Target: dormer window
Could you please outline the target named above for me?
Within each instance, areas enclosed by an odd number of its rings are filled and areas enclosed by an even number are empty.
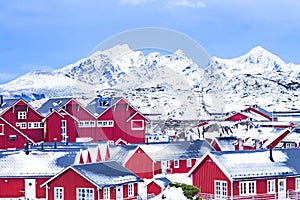
[[[27,112],[25,111],[19,111],[18,114],[18,119],[26,119],[27,117]]]

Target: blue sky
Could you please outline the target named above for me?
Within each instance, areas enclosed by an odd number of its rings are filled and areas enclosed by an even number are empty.
[[[47,0],[43,1],[37,0],[5,0],[0,2],[0,85],[21,75],[34,70],[50,70],[59,68],[76,61],[86,56],[100,43],[112,36],[122,32],[137,28],[150,27],[158,27],[170,29],[183,33],[196,41],[211,55],[223,58],[231,58],[239,56],[247,52],[252,48],[259,45],[279,56],[286,62],[300,63],[300,1],[296,0],[171,0],[70,0]]]

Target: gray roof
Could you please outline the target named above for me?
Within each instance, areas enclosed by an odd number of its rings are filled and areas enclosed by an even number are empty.
[[[237,141],[237,137],[233,136],[226,136],[224,137],[216,137],[216,141],[219,145],[222,151],[234,151],[235,149],[235,145]]]
[[[121,99],[121,97],[111,98],[107,98],[99,97],[94,99],[89,103],[87,104],[86,109],[91,113],[95,115],[99,115],[104,112],[107,108],[114,104]]]
[[[142,180],[136,175],[132,172],[127,169],[120,164],[114,161],[110,161],[108,162],[102,162],[86,164],[76,165],[74,165],[70,168],[72,168],[79,173],[84,177],[99,187],[103,188],[104,187],[108,187],[110,186],[126,184],[136,182],[142,182]]]
[[[160,177],[158,178],[154,178],[154,181],[159,183],[165,187],[167,187],[171,181],[167,178],[165,177]]]
[[[12,106],[18,101],[21,99],[3,99],[3,102],[1,106],[0,104],[0,114],[4,111]]]
[[[5,151],[0,151],[0,177],[50,177],[54,175],[65,168],[76,163],[78,163],[80,154],[80,148],[68,150],[69,149],[59,149],[43,150],[31,149],[31,151],[27,156],[23,150]]]
[[[208,144],[206,140],[196,140],[193,142],[186,141],[180,142],[160,143],[142,144],[136,145],[138,144],[123,146],[110,146],[110,149],[114,149],[115,154],[111,154],[111,159],[120,162],[118,163],[123,163],[133,154],[135,150],[139,147],[154,161],[172,160],[181,159],[200,158],[206,153],[213,150],[212,146]]]
[[[219,152],[215,151],[211,152],[210,155],[215,162],[224,169],[225,174],[233,179],[248,179],[252,178],[273,177],[280,177],[300,175],[300,161],[299,159],[300,149],[297,148],[293,149],[278,149],[272,150],[273,162],[270,158],[270,150],[241,151],[223,151]]]
[[[50,99],[43,104],[36,110],[44,116],[46,116],[51,113],[51,110],[55,110],[57,111],[61,109],[66,103],[72,99],[73,98],[52,98]]]

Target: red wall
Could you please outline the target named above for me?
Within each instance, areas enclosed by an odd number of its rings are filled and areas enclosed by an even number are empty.
[[[125,167],[130,170],[138,176],[142,178],[146,178],[148,179],[153,178],[153,162],[151,158],[140,148],[139,147],[125,164]]]
[[[20,134],[14,129],[2,120],[0,118],[0,124],[3,124],[4,126],[4,135],[0,135],[0,149],[15,148],[23,148],[26,141],[25,137]],[[10,140],[8,139],[9,135],[15,135],[17,136],[16,140]]]
[[[147,194],[154,194],[155,196],[159,195],[162,191],[162,188],[153,181],[147,185]]]
[[[192,175],[192,179],[193,185],[199,188],[201,193],[202,193],[214,194],[214,180],[228,181],[227,182],[227,194],[230,195],[231,193],[230,181],[225,175],[212,160],[209,156],[208,154],[205,159],[201,162],[193,172]]]
[[[189,172],[191,168],[195,165],[196,161],[196,159],[191,159],[191,167],[187,167],[187,161],[185,160],[179,160],[179,168],[174,168],[174,160],[172,160],[170,166],[172,174],[173,173],[185,173]]]
[[[1,178],[0,181],[0,198],[13,198],[24,197],[25,187],[25,179],[23,178]],[[39,198],[46,198],[46,194],[44,189],[39,187],[41,186],[40,185],[45,182],[49,178],[37,178],[36,181],[36,197]],[[7,180],[7,182],[4,181]]]

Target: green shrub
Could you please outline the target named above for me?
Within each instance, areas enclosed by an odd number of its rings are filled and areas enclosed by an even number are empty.
[[[174,187],[178,188],[181,187],[186,198],[187,196],[187,199],[192,200],[195,198],[195,199],[197,200],[201,200],[200,199],[199,197],[195,197],[200,191],[200,189],[192,185],[190,185],[182,183],[174,183],[170,182],[169,185],[170,187]]]

